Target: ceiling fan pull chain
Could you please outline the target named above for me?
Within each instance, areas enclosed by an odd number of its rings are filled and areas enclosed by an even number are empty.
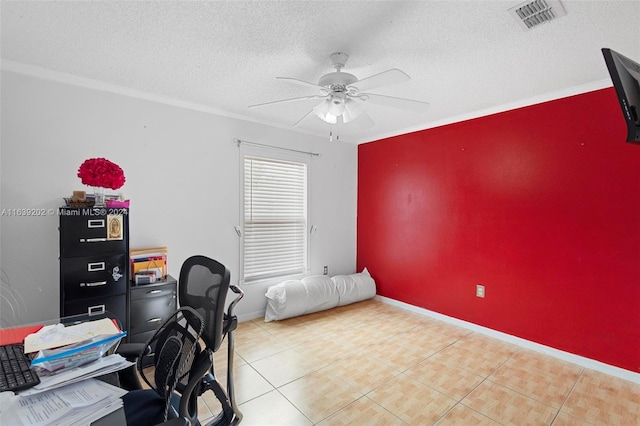
[[[329,141],[332,142],[333,142],[333,135],[332,126],[330,126],[329,137]],[[336,134],[336,142],[339,142],[339,134]]]

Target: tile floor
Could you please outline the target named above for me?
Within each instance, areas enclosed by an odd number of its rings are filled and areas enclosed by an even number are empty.
[[[236,335],[235,374],[237,401],[244,416],[242,426],[259,425],[423,425],[640,425],[640,385],[562,361],[374,300],[363,302],[284,321],[266,323],[261,319],[240,323]],[[204,422],[220,407],[210,395],[201,398],[199,419]],[[226,342],[215,357],[219,372],[226,370]],[[218,373],[221,380],[226,380],[223,374]]]

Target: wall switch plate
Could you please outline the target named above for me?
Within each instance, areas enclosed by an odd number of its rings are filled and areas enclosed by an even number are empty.
[[[479,283],[476,287],[476,296],[482,298],[486,297],[485,296],[485,288],[483,285],[479,285]]]
[[[324,272],[323,273],[324,275],[328,275],[328,266],[324,266],[324,270],[323,270]]]

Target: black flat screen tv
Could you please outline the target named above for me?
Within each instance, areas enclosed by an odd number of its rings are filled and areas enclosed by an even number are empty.
[[[627,142],[640,144],[640,65],[628,58],[608,48],[603,48],[602,52],[622,110],[627,126]]]

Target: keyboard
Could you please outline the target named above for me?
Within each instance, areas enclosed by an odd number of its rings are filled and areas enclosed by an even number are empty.
[[[36,372],[30,368],[30,361],[24,353],[24,346],[21,344],[0,345],[0,392],[5,391],[16,391],[29,388],[38,384],[40,380]]]

